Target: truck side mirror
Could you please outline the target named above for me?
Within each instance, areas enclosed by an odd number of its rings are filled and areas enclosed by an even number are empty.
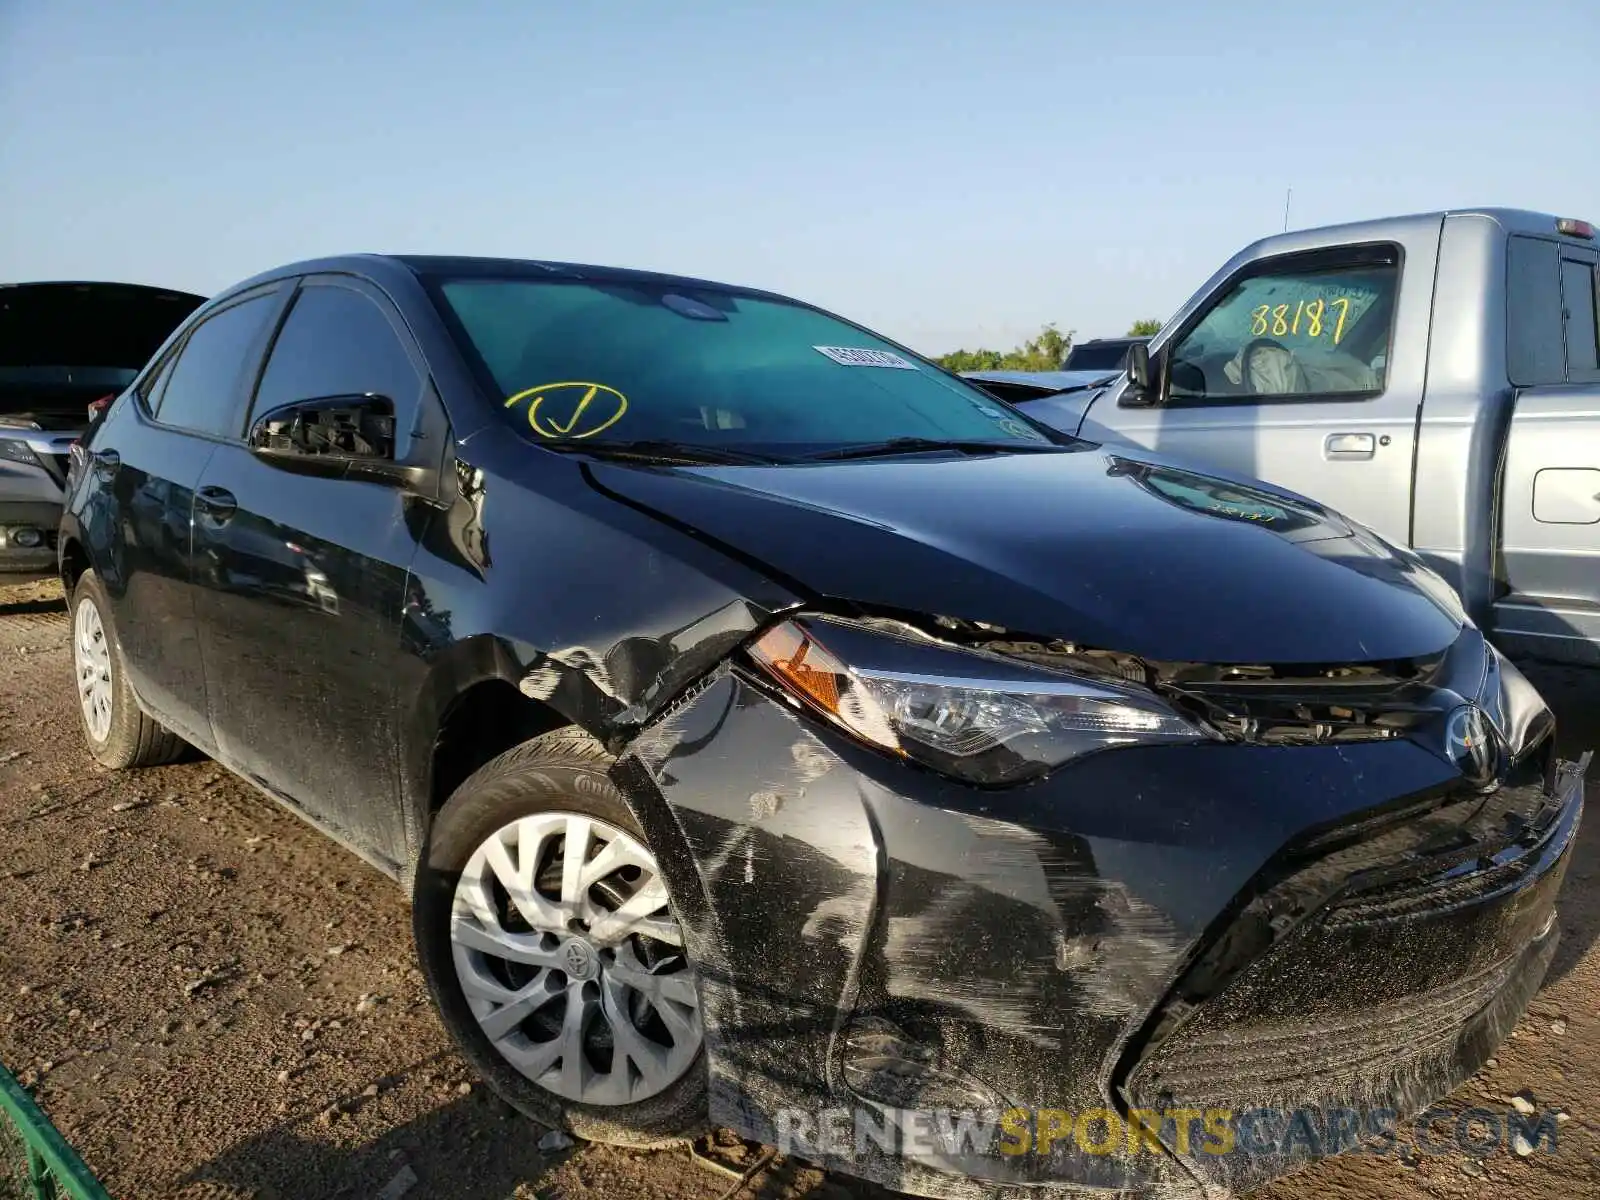
[[[1128,350],[1126,369],[1131,385],[1142,391],[1148,391],[1150,387],[1150,363],[1147,345],[1135,342]]]
[[[1141,342],[1128,347],[1125,369],[1128,385],[1119,402],[1122,407],[1152,407],[1158,402],[1158,398],[1148,348]]]

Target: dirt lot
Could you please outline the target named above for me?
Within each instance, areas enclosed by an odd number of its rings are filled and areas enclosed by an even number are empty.
[[[463,1200],[721,1197],[737,1184],[729,1169],[756,1164],[759,1150],[727,1137],[699,1148],[722,1162],[720,1171],[694,1161],[687,1149],[645,1155],[589,1146],[541,1154],[535,1130],[472,1081],[433,1017],[410,948],[407,907],[397,887],[206,760],[119,777],[97,771],[82,749],[72,695],[66,617],[54,584],[0,589],[0,1058],[33,1087],[42,1105],[116,1196],[317,1200],[324,1197],[448,1197]],[[1362,1156],[1321,1164],[1258,1194],[1265,1200],[1511,1196],[1558,1200],[1600,1195],[1600,1153],[1590,1099],[1600,1078],[1600,872],[1600,822],[1592,814],[1566,884],[1562,950],[1545,989],[1494,1064],[1452,1101],[1500,1106],[1525,1088],[1541,1108],[1570,1109],[1556,1153],[1519,1158],[1503,1146],[1480,1161],[1465,1154]],[[780,1159],[761,1170],[740,1194],[770,1200],[885,1195]],[[1563,718],[1568,747],[1600,745],[1600,689],[1565,674],[1538,677]]]

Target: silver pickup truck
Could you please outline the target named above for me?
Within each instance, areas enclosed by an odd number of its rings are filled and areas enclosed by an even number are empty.
[[[1318,500],[1416,552],[1455,586],[1469,612],[1507,653],[1600,666],[1600,340],[1596,230],[1587,222],[1521,211],[1480,209],[1401,217],[1270,236],[1248,247],[1223,266],[1116,376],[1086,384],[1080,379],[977,372],[968,376],[1051,425],[1096,441],[1122,441],[1274,483]]]

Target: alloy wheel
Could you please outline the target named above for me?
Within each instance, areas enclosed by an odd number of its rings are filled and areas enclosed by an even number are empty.
[[[455,973],[473,1015],[498,1054],[534,1083],[570,1101],[598,1105],[630,1104],[657,1095],[682,1078],[697,1058],[704,1036],[695,978],[683,953],[682,929],[669,911],[667,891],[655,858],[638,839],[595,816],[549,811],[508,822],[478,846],[464,868],[454,892],[450,932]]]
[[[94,742],[104,742],[109,735],[113,714],[113,692],[110,649],[99,612],[92,600],[86,597],[80,600],[75,613],[73,642],[75,667],[80,701],[86,725]]]

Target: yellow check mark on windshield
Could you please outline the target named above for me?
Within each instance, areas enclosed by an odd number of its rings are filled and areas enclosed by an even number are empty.
[[[562,435],[571,434],[585,411],[598,393],[598,385],[591,384],[565,426],[547,417],[546,421],[553,432]]]
[[[586,381],[568,381],[543,384],[517,393],[506,401],[504,407],[512,407],[526,398],[530,401],[527,416],[530,427],[543,438],[586,438],[601,432],[621,419],[628,407],[626,396],[610,386]],[[567,421],[563,423],[549,416],[541,407],[553,397],[580,390],[582,394]]]

